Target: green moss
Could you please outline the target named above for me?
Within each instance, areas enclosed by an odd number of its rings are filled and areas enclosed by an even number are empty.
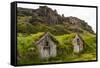
[[[18,39],[17,43],[18,45],[16,46],[18,46],[17,50],[18,48],[19,57],[18,64],[31,64],[35,63],[33,64],[44,63],[49,63],[56,62],[54,63],[61,62],[66,62],[79,61],[83,61],[96,60],[96,39],[95,35],[89,34],[90,33],[80,34],[80,35],[82,38],[85,44],[84,52],[78,54],[74,54],[73,52],[73,48],[72,41],[75,36],[75,33],[67,34],[65,34],[57,36],[53,35],[50,33],[53,38],[55,38],[52,40],[56,40],[59,44],[57,46],[57,56],[55,57],[51,57],[47,59],[41,60],[39,57],[39,53],[37,48],[36,47],[35,42],[41,38],[45,33],[46,32],[39,32],[35,34],[32,34],[18,33],[17,41]],[[31,49],[32,47],[33,51],[28,50]]]

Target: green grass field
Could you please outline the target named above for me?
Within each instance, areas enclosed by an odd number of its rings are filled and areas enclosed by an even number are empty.
[[[18,64],[32,64],[45,63],[49,63],[56,62],[54,63],[62,62],[66,62],[79,61],[83,61],[96,60],[96,35],[90,34],[91,33],[86,33],[80,34],[83,40],[84,40],[85,46],[84,51],[78,54],[74,54],[73,51],[72,39],[74,38],[75,34],[75,33],[60,35],[54,36],[54,35],[52,36],[56,38],[57,41],[58,39],[59,45],[57,45],[57,55],[56,57],[52,57],[47,59],[41,60],[39,57],[39,53],[37,48],[36,47],[35,42],[45,33],[43,32],[39,32],[35,34],[28,34],[18,33],[17,42],[17,48],[18,54],[17,58],[18,60]],[[32,51],[28,50],[31,49],[32,49]]]

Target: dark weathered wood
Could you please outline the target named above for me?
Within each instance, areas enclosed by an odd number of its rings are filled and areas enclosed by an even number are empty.
[[[55,57],[57,52],[56,47],[56,45],[57,47],[56,42],[55,42],[50,38],[54,38],[52,36],[51,37],[49,32],[48,32],[42,36],[36,43],[38,50],[39,48],[40,57],[43,58]]]

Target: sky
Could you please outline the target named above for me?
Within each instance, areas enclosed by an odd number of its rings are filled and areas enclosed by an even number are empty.
[[[76,7],[68,6],[64,6],[52,5],[48,5],[34,4],[29,4],[19,3],[18,2],[17,7],[29,8],[36,9],[40,7],[38,6],[47,6],[53,9],[54,11],[56,9],[58,13],[58,14],[62,15],[63,13],[65,17],[71,16],[76,17],[83,20],[89,24],[87,25],[90,25],[95,33],[96,31],[96,8],[80,7]]]

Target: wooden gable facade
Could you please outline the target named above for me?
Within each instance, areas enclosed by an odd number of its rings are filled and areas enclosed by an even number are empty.
[[[44,58],[55,57],[57,55],[57,51],[56,46],[57,48],[57,43],[58,43],[54,37],[53,38],[49,32],[45,33],[36,43],[36,44],[40,54],[40,58]]]
[[[74,53],[78,53],[83,51],[84,47],[84,43],[82,39],[79,34],[76,34],[76,35],[72,42],[73,46],[73,49]]]

